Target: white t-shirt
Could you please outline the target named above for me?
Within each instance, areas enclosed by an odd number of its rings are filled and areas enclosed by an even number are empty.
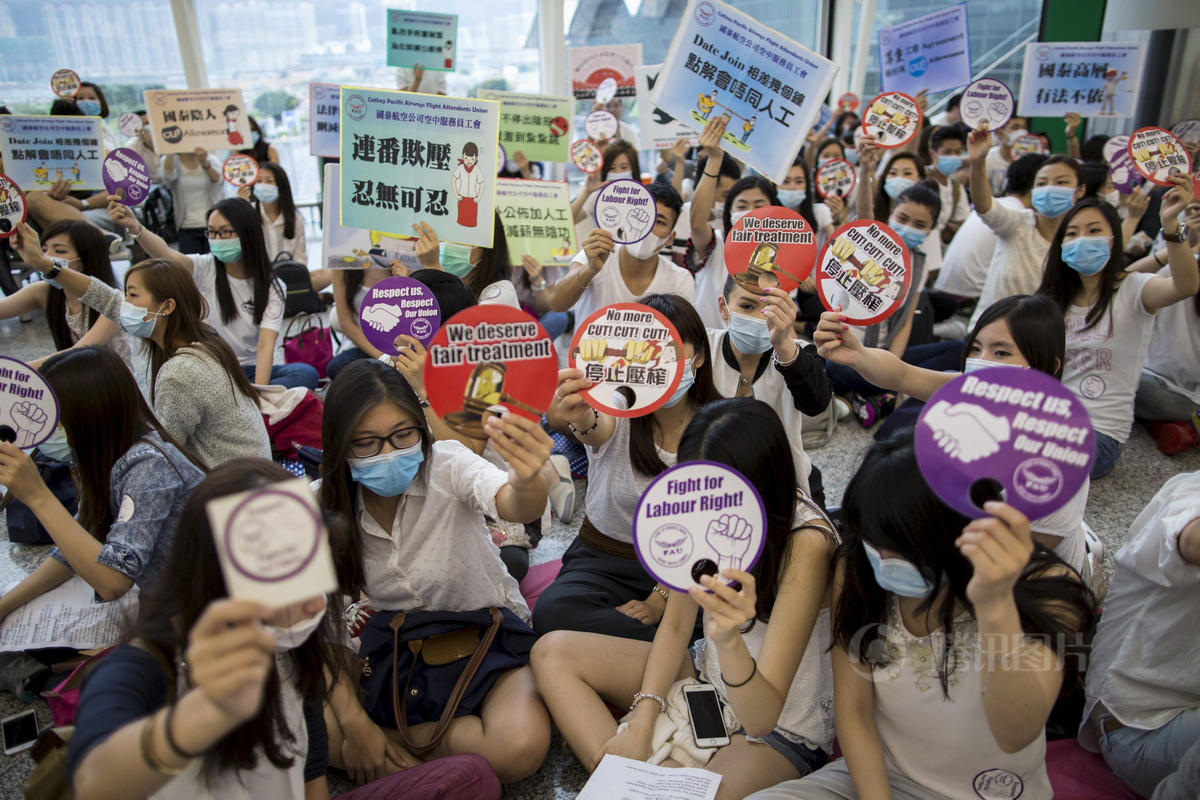
[[[193,278],[208,306],[208,314],[204,320],[231,346],[240,364],[253,366],[256,362],[257,346],[260,326],[254,324],[254,299],[253,282],[249,279],[227,277],[237,314],[228,324],[222,320],[215,284],[216,279],[215,258],[212,254],[189,255],[193,263]],[[261,318],[261,328],[278,333],[281,329],[285,291],[281,283],[276,279],[272,284],[273,290],[268,292],[267,306]]]
[[[992,147],[987,156],[985,166],[988,181],[994,196],[999,196],[1005,193],[1006,171],[1011,162],[1005,159],[1001,153],[1001,149],[998,145]]]
[[[968,194],[959,184],[957,202],[955,202],[955,181],[949,178],[944,186],[938,182],[938,188],[941,201],[941,208],[935,225],[926,238],[922,248],[926,255],[926,274],[931,274],[941,269],[943,257],[941,234],[944,229],[951,221],[959,223],[966,219],[970,211]]]
[[[1154,315],[1145,308],[1141,298],[1142,288],[1155,276],[1145,273],[1128,273],[1112,298],[1109,310],[1089,330],[1084,330],[1088,307],[1072,305],[1065,314],[1067,362],[1063,372],[1063,384],[1076,394],[1089,413],[1095,430],[1121,442],[1128,440],[1133,418],[1133,402],[1154,327]]]
[[[627,286],[620,272],[619,256],[623,246],[618,245],[599,272],[584,291],[574,306],[577,325],[598,309],[618,302],[636,302],[645,296],[653,294],[677,294],[693,304],[695,300],[695,281],[690,273],[659,254],[654,277],[644,292],[636,296]],[[572,259],[571,269],[586,264],[587,254],[582,250]]]
[[[161,163],[162,157],[150,148],[146,147],[139,136],[133,136],[122,146],[136,152],[145,163],[151,183],[160,183],[162,179]]]
[[[224,190],[223,181],[212,182],[200,164],[194,169],[184,168],[177,155],[171,160],[175,163],[173,169],[163,168],[162,177],[172,191],[174,208],[177,227],[181,229],[205,228],[207,224],[207,211],[223,197]],[[219,175],[221,169],[221,164],[210,154],[207,161]]]
[[[291,252],[293,260],[307,264],[306,239],[303,219],[298,212],[295,214],[293,238],[285,238],[285,218],[283,213],[279,213],[274,221],[270,220],[264,208],[260,206],[260,213],[268,259],[273,262],[281,252]]]
[[[998,237],[981,294],[975,311],[970,321],[971,328],[985,309],[997,300],[1017,294],[1034,294],[1040,285],[1050,243],[1037,231],[1033,209],[1024,208],[1016,209],[994,202],[991,208],[980,217],[983,221]]]
[[[1189,298],[1157,311],[1153,332],[1145,366],[1146,370],[1164,381],[1170,389],[1189,398],[1194,403],[1200,406],[1200,316],[1196,312],[1193,298]],[[1170,267],[1164,267],[1158,274],[1164,276],[1170,276]]]
[[[638,500],[653,478],[636,471],[632,465],[630,455],[630,420],[626,418],[615,418],[614,430],[610,439],[598,448],[586,447],[589,467],[585,508],[587,517],[599,532],[616,541],[633,544],[632,523]],[[656,447],[657,454],[667,467],[675,466],[677,456]]]
[[[1086,563],[1086,546],[1084,528],[1084,516],[1090,489],[1090,479],[1085,479],[1084,483],[1074,496],[1064,505],[1050,515],[1031,521],[1030,525],[1032,532],[1060,537],[1060,541],[1053,551],[1068,564],[1082,574]]]
[[[718,301],[723,295],[723,290],[728,274],[724,259],[724,239],[715,228],[712,233],[714,238],[712,250],[706,264],[694,274],[695,292],[694,305],[706,328],[721,330],[726,329],[726,323],[720,315]]]
[[[942,266],[933,288],[959,296],[978,298],[982,291],[997,242],[997,236],[976,212],[972,211],[968,216],[944,251],[942,258]],[[1019,212],[1025,205],[1017,198],[1007,196],[996,198],[994,202]]]

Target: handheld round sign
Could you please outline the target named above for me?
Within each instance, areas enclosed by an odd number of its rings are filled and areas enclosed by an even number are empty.
[[[497,144],[497,155],[496,170],[498,174],[504,171],[508,159],[506,150],[503,145]]]
[[[922,120],[922,113],[915,99],[909,95],[902,92],[892,91],[879,94],[867,104],[862,119],[861,127],[867,133],[875,137],[877,145],[886,149],[902,147],[910,142],[921,128]]]
[[[111,194],[116,194],[119,190],[123,192],[123,202],[129,206],[136,206],[144,202],[150,192],[151,180],[145,162],[138,153],[131,149],[122,147],[109,152],[102,163],[102,176],[106,190]]]
[[[652,481],[639,499],[633,523],[634,546],[639,560],[646,571],[671,589],[684,593],[704,575],[717,576],[722,569],[750,570],[761,556],[766,534],[766,514],[759,491],[740,472],[717,462],[699,460],[683,463],[663,472]]]
[[[1171,132],[1182,142],[1193,147],[1200,146],[1200,119],[1184,119],[1171,127]]]
[[[368,290],[363,300],[359,314],[360,327],[370,343],[380,351],[394,356],[398,354],[397,337],[404,335],[414,337],[428,350],[440,325],[440,310],[433,292],[419,280],[403,276],[393,276],[380,281]]]
[[[853,191],[857,180],[855,167],[848,161],[844,159],[831,159],[826,161],[816,169],[815,176],[816,191],[823,198],[835,197],[843,198],[848,197]]]
[[[1046,154],[1045,144],[1042,139],[1038,136],[1031,134],[1026,134],[1014,140],[1010,146],[1010,149],[1014,160],[1028,154]]]
[[[227,182],[236,187],[251,185],[257,178],[259,170],[258,162],[252,157],[248,155],[235,153],[231,155],[222,163],[222,175]]]
[[[487,416],[503,414],[506,410],[537,421],[549,405],[556,388],[558,363],[551,339],[536,320],[518,309],[503,305],[482,305],[465,309],[444,322],[433,339],[423,372],[429,401],[435,413],[455,431],[477,439],[487,438],[483,427]]]
[[[0,441],[9,442],[20,448],[26,449],[38,446],[50,438],[59,423],[59,404],[51,388],[40,373],[25,363],[10,357],[0,356],[0,373],[5,378],[0,383]]]
[[[597,110],[592,112],[586,117],[584,127],[588,137],[594,140],[609,140],[618,133],[619,123],[614,115],[604,110]]]
[[[612,77],[606,77],[599,85],[596,91],[595,98],[595,102],[599,104],[606,104],[615,97],[618,90],[618,85],[616,80]]]
[[[838,98],[837,103],[839,110],[852,112],[857,110],[860,102],[860,98],[856,93],[848,92],[842,95]]]
[[[581,139],[571,143],[569,152],[572,163],[583,172],[590,175],[599,172],[603,165],[603,156],[598,146],[588,139]]]
[[[124,112],[119,118],[117,123],[119,132],[127,136],[134,136],[139,134],[142,130],[144,126],[142,121],[140,115],[134,112]]]
[[[323,522],[313,509],[292,493],[277,489],[265,488],[251,494],[236,506],[227,520],[222,538],[229,564],[238,572],[251,580],[270,583],[280,582],[300,574],[316,556],[325,535]]]
[[[741,287],[756,294],[771,288],[778,288],[791,293],[806,279],[812,270],[817,251],[814,232],[808,222],[798,213],[785,207],[767,206],[747,213],[731,226],[724,243],[724,261],[728,272]]]
[[[1001,128],[1012,118],[1015,108],[1015,98],[1008,86],[995,78],[981,78],[968,85],[963,93],[959,108],[961,118],[964,123],[974,130],[986,130],[993,131]]]
[[[897,233],[885,224],[871,220],[859,220],[846,223],[836,230],[826,244],[818,259],[815,280],[819,297],[826,309],[831,310],[840,305],[849,323],[862,326],[872,325],[885,319],[901,307],[910,289],[913,267],[910,253]]]
[[[582,393],[587,403],[600,412],[616,417],[635,417],[647,415],[661,407],[671,398],[678,386],[684,369],[683,348],[678,332],[670,321],[656,310],[636,303],[619,303],[598,309],[578,326],[569,349],[570,366],[583,371],[585,377],[596,385]]]
[[[914,432],[916,459],[928,485],[949,506],[973,519],[985,515],[981,505],[987,501],[1001,499],[1032,519],[1044,518],[1070,501],[1088,478],[1095,450],[1095,436],[1089,415],[1080,400],[1058,380],[1037,370],[1000,365],[962,375],[939,389],[925,405]]]
[[[1173,185],[1167,178],[1179,175],[1191,173],[1191,158],[1187,150],[1171,131],[1151,126],[1138,129],[1131,137],[1127,147],[1136,169],[1151,182],[1163,186]]]
[[[657,217],[656,203],[649,191],[641,182],[633,179],[618,179],[605,184],[598,193],[594,211],[594,218],[597,226],[613,234],[613,241],[618,244],[633,244],[642,240],[651,233]]]
[[[27,202],[23,193],[14,181],[5,175],[0,174],[0,239],[9,238],[16,234],[20,225],[25,222],[27,215]]]
[[[1138,186],[1144,183],[1145,179],[1135,166],[1128,149],[1129,135],[1119,135],[1110,138],[1104,145],[1102,153],[1109,165],[1111,179],[1116,190],[1122,194],[1129,194]]]
[[[69,98],[73,97],[81,87],[81,80],[78,74],[74,70],[68,69],[60,69],[53,73],[51,79],[51,88],[56,95],[63,98]]]

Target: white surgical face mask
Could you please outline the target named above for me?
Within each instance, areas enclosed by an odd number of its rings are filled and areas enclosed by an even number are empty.
[[[624,179],[632,179],[633,175],[632,171],[613,171],[608,173],[608,181],[612,181]]]
[[[652,257],[666,244],[666,240],[656,236],[652,232],[643,239],[633,244],[625,246],[632,256],[640,260],[645,260]]]
[[[327,610],[327,606],[310,618],[298,622],[286,627],[279,627],[268,625],[263,626],[276,638],[276,652],[285,652],[295,649],[304,643],[320,625],[323,620]]]
[[[741,209],[743,210],[732,211],[730,215],[731,222],[731,226],[737,223],[741,219],[753,209]]]
[[[1022,365],[971,357],[967,357],[965,361],[963,370],[964,374],[992,367],[1001,367],[1026,368]]]
[[[1111,205],[1116,208],[1120,200],[1120,195],[1118,191],[1114,189],[1114,190],[1100,194],[1099,197]]]

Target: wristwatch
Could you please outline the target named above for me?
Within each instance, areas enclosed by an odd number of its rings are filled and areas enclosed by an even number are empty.
[[[1175,243],[1182,243],[1184,240],[1184,236],[1182,230],[1178,230],[1174,233],[1169,234],[1164,230],[1162,234],[1163,241]]]
[[[51,260],[53,265],[52,268],[43,273],[43,276],[47,281],[56,279],[63,269],[68,267],[68,262],[62,259],[54,258]]]

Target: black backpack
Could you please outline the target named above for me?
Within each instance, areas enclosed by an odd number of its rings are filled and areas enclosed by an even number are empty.
[[[303,313],[322,313],[325,309],[324,303],[314,289],[307,264],[294,260],[291,253],[284,251],[279,254],[273,263],[273,268],[278,279],[283,283],[286,290],[284,317],[291,317]]]
[[[173,199],[169,189],[163,185],[159,184],[153,186],[141,208],[143,225],[170,244],[177,240],[176,225],[173,204]]]

